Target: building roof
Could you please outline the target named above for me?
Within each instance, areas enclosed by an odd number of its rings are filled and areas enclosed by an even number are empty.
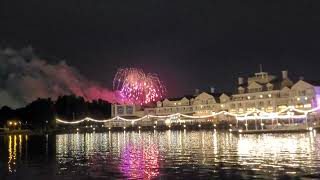
[[[302,80],[314,86],[320,86],[320,80]]]
[[[267,86],[269,83],[273,85],[273,90],[280,90],[284,87],[289,87],[289,88],[293,86],[293,82],[288,78],[289,79],[276,78],[274,79],[269,82],[264,83],[258,82],[254,82],[262,86],[262,91],[266,91],[268,90],[268,86]],[[247,82],[242,85],[239,85],[238,88],[241,86],[242,87],[245,89],[245,93],[248,93],[248,84]]]
[[[165,101],[163,100],[168,99],[170,101],[179,101],[184,98],[188,98],[186,99],[190,100],[197,97],[197,95],[187,95],[180,97],[166,98],[161,100],[161,101]],[[200,93],[200,94],[204,92],[214,97],[218,103],[217,99],[218,100],[220,100],[219,97],[223,94],[227,94],[225,95],[230,96],[233,94],[231,93],[213,93],[204,91]]]

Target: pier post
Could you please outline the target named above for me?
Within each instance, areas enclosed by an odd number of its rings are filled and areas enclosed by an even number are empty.
[[[257,131],[257,119],[255,117],[255,128]]]
[[[236,127],[238,130],[238,119],[236,119]]]
[[[258,117],[257,113],[254,113],[255,125],[255,130],[259,129],[257,127],[257,115]]]
[[[305,113],[305,118],[306,128],[308,128],[308,113]]]
[[[247,116],[245,116],[245,120],[246,122],[245,127],[246,125],[246,130],[248,130],[248,123]]]
[[[292,114],[290,112],[290,116],[288,117],[290,117],[289,121],[289,125],[293,124],[292,123]]]

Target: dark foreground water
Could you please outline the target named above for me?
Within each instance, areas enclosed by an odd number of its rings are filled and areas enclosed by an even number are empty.
[[[0,179],[46,180],[57,179],[176,179],[270,179],[274,178],[279,179],[320,178],[320,135],[315,132],[296,134],[241,135],[239,136],[228,133],[222,133],[210,131],[187,131],[146,132],[115,132],[80,134],[70,134],[42,136],[13,135],[7,136],[0,136]]]

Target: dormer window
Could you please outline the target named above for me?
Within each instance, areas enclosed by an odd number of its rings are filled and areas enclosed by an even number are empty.
[[[244,88],[240,86],[238,89],[239,94],[243,94],[245,91],[245,89]]]
[[[269,83],[266,85],[268,90],[269,91],[273,90],[273,84]]]

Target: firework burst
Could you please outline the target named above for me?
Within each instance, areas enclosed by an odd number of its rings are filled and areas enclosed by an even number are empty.
[[[166,92],[166,88],[159,79],[159,77],[155,74],[150,73],[146,74],[141,69],[131,68],[125,68],[123,69],[119,69],[116,74],[114,78],[113,85],[113,89],[118,92],[119,97],[121,102],[127,104],[137,104],[141,105],[146,104],[160,100]]]

